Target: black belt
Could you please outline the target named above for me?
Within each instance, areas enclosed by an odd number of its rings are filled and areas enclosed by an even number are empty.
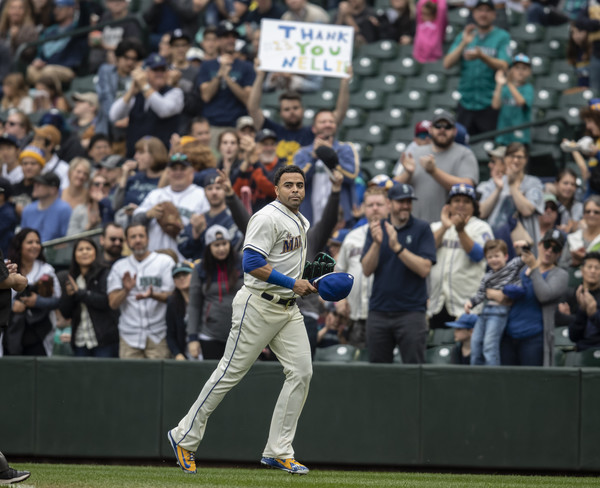
[[[296,301],[296,298],[293,298],[289,299],[280,299],[274,303],[285,306],[286,308],[294,305]],[[262,296],[260,297],[269,301],[273,301],[275,297],[269,293],[264,292],[259,296]]]

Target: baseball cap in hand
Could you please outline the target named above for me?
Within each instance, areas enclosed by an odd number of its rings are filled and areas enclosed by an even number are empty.
[[[446,322],[445,325],[451,327],[456,328],[473,329],[478,319],[478,314],[462,314],[456,321],[450,322]]]
[[[43,185],[51,187],[60,188],[60,178],[56,174],[52,172],[47,173],[41,174],[33,178],[33,182]]]
[[[326,146],[319,146],[315,151],[316,156],[331,170],[335,169],[339,163],[339,159],[337,154],[333,148]]]
[[[417,200],[417,198],[414,194],[414,189],[411,185],[407,184],[398,183],[391,188],[388,193],[388,198],[391,200],[403,200],[408,199]]]
[[[324,300],[333,302],[341,300],[347,297],[351,290],[354,282],[354,278],[352,274],[341,272],[332,272],[315,279],[311,284],[317,288],[319,294]]]

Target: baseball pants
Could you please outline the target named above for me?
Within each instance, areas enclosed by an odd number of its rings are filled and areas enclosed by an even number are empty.
[[[196,451],[203,437],[208,419],[230,389],[238,383],[254,363],[265,346],[269,345],[283,366],[286,378],[275,407],[271,422],[268,440],[263,453],[264,457],[289,458],[295,457],[292,445],[299,417],[306,399],[312,374],[312,367],[310,347],[302,315],[296,305],[288,308],[271,302],[251,293],[244,287],[236,294],[233,303],[232,328],[229,335],[224,355],[187,414],[171,432],[173,438],[178,445],[190,451]]]

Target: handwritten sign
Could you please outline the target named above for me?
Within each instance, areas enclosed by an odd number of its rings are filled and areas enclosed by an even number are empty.
[[[353,41],[354,32],[351,27],[326,24],[309,23],[265,19],[261,20],[261,29],[259,49],[260,68],[266,71],[297,73],[302,74],[343,78],[347,77],[346,69],[352,62]]]

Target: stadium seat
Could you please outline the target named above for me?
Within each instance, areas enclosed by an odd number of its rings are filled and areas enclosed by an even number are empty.
[[[444,39],[444,43],[448,44],[448,46],[443,46],[445,47],[443,51],[446,53],[448,52],[448,49],[456,36],[461,32],[461,27],[456,25],[448,24],[446,28]]]
[[[329,110],[335,108],[337,95],[335,91],[329,90],[322,90],[315,93],[308,94],[303,96],[303,104],[307,107],[313,108],[314,110],[325,109]]]
[[[562,117],[566,120],[568,125],[573,128],[574,132],[577,133],[582,126],[583,128],[583,122],[579,115],[579,107],[568,107],[545,111],[545,118]]]
[[[533,55],[531,58],[531,64],[532,74],[535,76],[540,76],[547,75],[551,71],[552,63],[549,59],[542,55]]]
[[[388,93],[396,93],[402,91],[403,83],[403,77],[394,73],[385,73],[376,77],[368,78],[363,78],[361,82],[363,89],[371,89]]]
[[[356,354],[355,357],[355,361],[364,362],[368,362],[369,360],[369,356],[367,347],[363,349],[359,349]]]
[[[384,144],[376,145],[373,149],[371,156],[374,159],[385,159],[393,161],[397,161],[405,150],[407,146],[409,141],[403,141],[391,140],[391,142]],[[394,169],[392,167],[390,171]]]
[[[534,127],[531,129],[532,141],[534,142],[552,144],[558,144],[562,141],[563,137],[564,130],[563,125],[557,122],[555,122],[542,126]]]
[[[562,71],[558,72],[554,71],[545,77],[541,77],[535,84],[536,88],[544,88],[551,89],[562,92],[577,85],[577,81],[572,70],[568,71]]]
[[[544,88],[540,89],[541,90],[536,90],[533,105],[534,108],[542,109],[546,110],[547,109],[557,108],[558,100],[559,95],[556,91]]]
[[[492,150],[495,146],[494,141],[490,140],[482,141],[470,145],[470,148],[473,152],[479,164],[487,166],[490,159],[490,157],[487,151]],[[480,176],[480,181],[484,181],[481,178]]]
[[[390,94],[387,98],[387,106],[391,106],[402,107],[411,110],[422,110],[427,108],[429,98],[428,94],[417,89],[412,89],[396,94]]]
[[[543,26],[531,23],[526,23],[528,24],[516,26],[510,30],[511,38],[518,42],[529,43],[541,41],[544,37],[544,28]]]
[[[517,26],[523,23],[525,18],[525,14],[521,12],[518,12],[512,9],[506,9],[506,13],[508,22],[511,27],[516,26]]]
[[[425,360],[426,364],[431,364],[444,365],[451,364],[451,357],[452,345],[444,345],[436,347],[426,349],[426,356]]]
[[[366,119],[366,115],[365,111],[359,108],[349,108],[346,113],[342,126],[347,128],[362,127],[365,123]]]
[[[433,93],[444,92],[446,85],[446,78],[444,74],[428,73],[427,72],[417,77],[409,78],[406,83],[407,89],[418,89]]]
[[[446,110],[455,111],[457,107],[461,97],[460,93],[456,89],[449,93],[447,89],[444,93],[439,93],[433,94],[430,98],[429,105],[430,107],[441,108]]]
[[[365,56],[360,56],[353,61],[353,70],[354,74],[362,77],[373,76],[377,75],[379,72],[379,61],[375,59]]]
[[[528,169],[527,174],[541,178],[549,178],[554,179],[560,167],[562,167],[565,156],[557,143],[540,142],[534,140],[530,147]]]
[[[322,85],[321,90],[329,90],[337,93],[339,89],[340,83],[340,78],[328,77],[324,77]],[[361,81],[359,76],[354,76],[351,80],[349,85],[350,93],[354,93],[360,89],[361,85]]]
[[[565,352],[565,366],[572,367],[600,367],[600,349],[589,349],[584,351],[579,352],[575,351]]]
[[[363,142],[369,144],[379,144],[386,143],[388,140],[390,132],[388,128],[382,125],[372,124],[373,125],[349,129],[346,133],[345,139],[354,142],[354,141]]]
[[[268,118],[274,121],[279,123],[280,121],[279,110],[269,107],[267,108],[263,108],[262,111],[265,118]]]
[[[392,129],[394,128],[405,127],[410,123],[410,112],[402,108],[393,107],[391,108],[387,108],[380,111],[371,111],[368,115],[368,119],[369,123],[376,123],[384,125]]]
[[[523,53],[527,54],[527,43],[513,39],[511,39],[509,45],[510,48],[513,53]]]
[[[430,330],[429,333],[427,344],[428,347],[435,347],[443,345],[453,344],[455,343],[454,336],[454,328],[439,328]]]
[[[352,142],[355,149],[358,154],[360,161],[366,160],[370,158],[372,151],[372,146],[362,142],[358,141],[345,141],[347,142]],[[347,140],[340,135],[339,140],[344,141]]]
[[[403,76],[408,77],[416,76],[421,73],[422,65],[414,60],[411,56],[407,56],[397,60],[387,61],[383,63],[381,70],[382,73],[391,73]]]
[[[588,89],[572,93],[568,93],[562,94],[559,100],[558,105],[559,108],[563,108],[574,107],[579,108],[587,106],[589,102],[594,96],[592,91]]]
[[[443,59],[438,60],[438,61],[426,64],[425,67],[426,72],[430,73],[441,74],[447,76],[460,76],[460,63],[457,63],[448,69],[444,68],[443,63]]]
[[[554,332],[554,336],[555,346],[562,349],[566,351],[575,349],[575,343],[572,342],[569,337],[569,333],[568,326],[561,326],[559,327],[555,327]]]
[[[92,74],[92,75],[76,77],[72,80],[69,88],[69,92],[96,92],[95,84],[97,80],[97,75]]]
[[[566,357],[565,352],[564,350],[558,347],[554,347],[554,353],[553,366],[560,367],[565,366]]]
[[[303,125],[312,126],[314,117],[315,112],[317,111],[312,108],[306,107],[306,105],[304,105],[305,107],[303,119]]]
[[[553,40],[564,41],[568,41],[569,37],[569,22],[564,24],[555,26],[549,26],[545,28],[545,40],[549,41]]]
[[[349,362],[353,361],[357,350],[356,346],[339,344],[337,345],[326,347],[317,347],[315,351],[315,361],[332,362]]]
[[[385,101],[386,97],[386,93],[379,90],[367,88],[362,90],[356,94],[352,98],[352,106],[360,108],[367,110],[378,110],[383,108]]]
[[[278,112],[279,108],[279,100],[280,92],[268,92],[262,94],[261,101],[261,108],[275,108]]]
[[[449,25],[464,27],[467,23],[470,16],[470,12],[468,8],[464,7],[460,8],[448,9],[447,20]]]
[[[362,161],[360,166],[363,171],[367,174],[370,179],[379,174],[384,174],[390,176],[394,166],[395,162],[389,159],[377,158],[379,159],[375,159]]]
[[[358,51],[358,56],[365,56],[380,59],[386,59],[384,60],[395,59],[398,55],[399,51],[399,44],[390,40],[382,40],[375,42],[366,44],[360,47]]]
[[[545,56],[550,59],[564,59],[566,50],[566,42],[554,39],[549,41],[543,40],[543,41],[531,43],[528,47],[528,52],[531,56],[538,55]]]
[[[405,128],[400,128],[392,130],[390,134],[389,139],[391,143],[399,143],[401,142],[407,145],[413,140],[414,136],[414,127],[407,127]]]

